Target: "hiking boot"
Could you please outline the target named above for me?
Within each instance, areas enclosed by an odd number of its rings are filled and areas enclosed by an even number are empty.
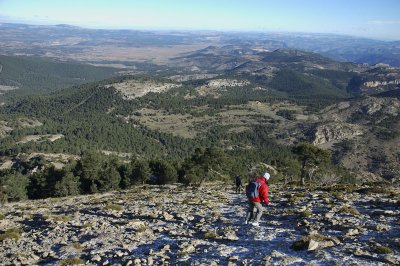
[[[252,222],[251,224],[254,226],[258,227],[259,226],[259,222]]]

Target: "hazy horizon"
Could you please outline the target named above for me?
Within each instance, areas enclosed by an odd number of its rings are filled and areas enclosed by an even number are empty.
[[[272,1],[251,0],[246,2],[240,1],[228,1],[224,0],[214,1],[208,0],[192,2],[177,0],[164,1],[160,0],[140,1],[115,1],[111,2],[103,0],[95,1],[90,0],[86,1],[58,1],[40,0],[36,1],[16,0],[0,0],[0,23],[19,23],[37,25],[50,25],[65,24],[87,28],[98,29],[165,30],[200,31],[267,32],[298,33],[332,34],[386,40],[400,40],[400,33],[398,29],[400,25],[400,1],[393,0],[377,1],[369,0],[365,1],[357,0],[349,1],[339,0],[331,2],[312,0],[288,1],[290,0]]]

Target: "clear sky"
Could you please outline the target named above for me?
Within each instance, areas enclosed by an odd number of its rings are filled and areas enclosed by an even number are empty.
[[[259,31],[277,31],[331,33],[342,34],[392,40],[400,40],[400,0],[108,0],[0,0],[0,22],[18,22],[32,24],[69,24],[93,28],[157,29],[214,30]]]

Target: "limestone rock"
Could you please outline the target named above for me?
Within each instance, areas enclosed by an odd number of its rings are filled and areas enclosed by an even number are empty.
[[[310,251],[316,250],[319,246],[319,243],[316,241],[312,239],[309,241],[309,242],[307,250]]]
[[[390,230],[390,226],[385,224],[380,223],[376,225],[376,230],[380,232],[384,231],[388,231]]]
[[[228,230],[224,232],[224,234],[223,238],[231,241],[235,241],[239,240],[239,238],[236,234],[235,231],[229,230]]]
[[[166,221],[170,221],[174,220],[174,216],[170,214],[167,212],[163,212],[162,216],[163,214],[163,216]]]
[[[358,136],[363,134],[363,131],[360,126],[353,124],[346,123],[340,122],[333,122],[317,126],[313,131],[311,135],[312,139],[312,143],[316,145],[337,141]]]

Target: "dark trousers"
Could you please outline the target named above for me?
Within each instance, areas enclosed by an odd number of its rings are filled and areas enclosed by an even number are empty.
[[[241,193],[242,188],[242,184],[240,183],[241,184],[236,184],[236,193]]]

